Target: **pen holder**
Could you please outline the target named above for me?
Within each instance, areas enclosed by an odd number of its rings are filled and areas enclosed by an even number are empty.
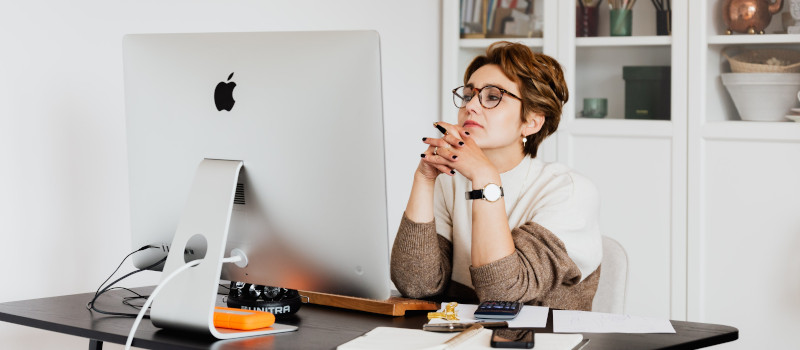
[[[610,36],[631,36],[632,28],[632,11],[625,9],[611,9],[610,12]]]
[[[661,36],[662,35],[671,35],[671,11],[662,11],[656,10],[656,27],[657,35]]]
[[[576,8],[576,37],[594,37],[598,36],[598,15],[599,11],[597,6],[580,6]]]

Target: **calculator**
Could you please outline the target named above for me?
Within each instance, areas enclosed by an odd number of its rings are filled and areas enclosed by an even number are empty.
[[[512,301],[485,301],[480,303],[474,314],[475,318],[482,319],[496,319],[507,320],[514,319],[520,312],[523,306],[523,303]]]

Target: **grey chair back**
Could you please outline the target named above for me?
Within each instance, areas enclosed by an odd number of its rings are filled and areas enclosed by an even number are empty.
[[[603,236],[603,256],[601,266],[601,274],[597,291],[593,300],[592,311],[599,312],[625,314],[625,302],[627,289],[628,271],[628,258],[625,250],[619,242],[607,236]]]

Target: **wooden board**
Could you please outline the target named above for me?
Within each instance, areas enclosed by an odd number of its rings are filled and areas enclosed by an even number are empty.
[[[407,310],[426,310],[435,311],[439,309],[440,305],[439,303],[429,301],[405,298],[397,296],[393,296],[386,300],[376,300],[324,293],[320,293],[308,291],[299,291],[299,295],[308,297],[308,302],[313,304],[329,306],[347,309],[394,316],[403,316]]]

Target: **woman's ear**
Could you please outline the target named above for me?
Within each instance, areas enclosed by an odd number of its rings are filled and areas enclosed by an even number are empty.
[[[524,123],[522,132],[524,137],[534,134],[540,131],[542,127],[545,120],[545,116],[541,113],[537,112],[531,112],[526,120],[525,125]]]

